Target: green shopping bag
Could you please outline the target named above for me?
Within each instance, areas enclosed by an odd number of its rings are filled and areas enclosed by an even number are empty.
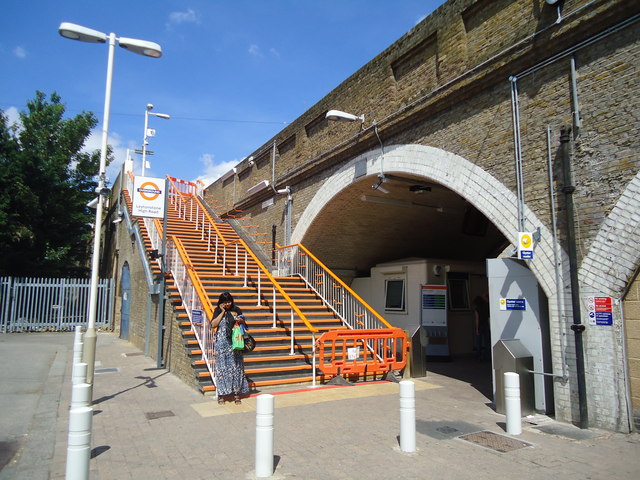
[[[232,330],[232,348],[235,350],[243,350],[245,346],[244,341],[243,334],[243,330],[239,323],[236,323]]]

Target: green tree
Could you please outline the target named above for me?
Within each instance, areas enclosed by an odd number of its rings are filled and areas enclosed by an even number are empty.
[[[88,270],[95,213],[85,205],[95,197],[96,178],[99,168],[100,151],[89,153],[81,151],[93,128],[97,125],[97,119],[92,112],[83,112],[72,118],[63,118],[65,107],[57,93],[51,94],[48,101],[44,93],[37,91],[35,98],[27,103],[27,110],[20,113],[20,125],[10,125],[4,112],[0,110],[0,275],[52,277],[85,275]]]

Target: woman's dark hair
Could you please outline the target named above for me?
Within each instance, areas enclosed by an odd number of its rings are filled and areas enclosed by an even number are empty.
[[[231,302],[233,307],[234,303],[234,300],[232,296],[229,292],[223,292],[220,296],[217,304],[219,307],[222,303]]]

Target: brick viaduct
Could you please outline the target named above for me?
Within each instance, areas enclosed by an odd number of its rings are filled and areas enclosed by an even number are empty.
[[[374,265],[408,256],[474,260],[510,255],[520,227],[541,233],[534,259],[527,262],[549,302],[549,332],[553,371],[561,371],[565,361],[570,379],[553,383],[555,415],[565,421],[578,421],[577,369],[572,321],[569,245],[576,242],[581,309],[586,329],[583,336],[589,425],[627,432],[640,413],[640,291],[636,278],[640,257],[637,236],[640,223],[639,88],[639,3],[617,0],[564,0],[551,5],[544,0],[449,0],[414,28],[205,190],[205,197],[218,213],[234,212],[269,233],[275,224],[279,244],[301,242],[348,281],[367,273]],[[566,128],[575,193],[575,238],[568,232],[563,179],[559,143],[561,130]],[[592,294],[614,298],[613,326],[606,327],[588,324],[585,299]],[[366,116],[364,122],[331,122],[324,117],[331,108]],[[290,214],[286,213],[288,196],[275,194],[288,186],[291,192]],[[391,193],[386,196],[372,188],[384,174],[383,188]],[[554,250],[559,245],[559,287],[556,281]],[[557,238],[554,234],[552,201],[557,211]],[[472,219],[485,226],[474,231]],[[267,253],[271,242],[262,242]]]

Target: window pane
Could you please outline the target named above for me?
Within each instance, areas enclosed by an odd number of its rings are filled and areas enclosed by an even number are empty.
[[[386,280],[386,296],[385,309],[404,310],[404,280]]]

